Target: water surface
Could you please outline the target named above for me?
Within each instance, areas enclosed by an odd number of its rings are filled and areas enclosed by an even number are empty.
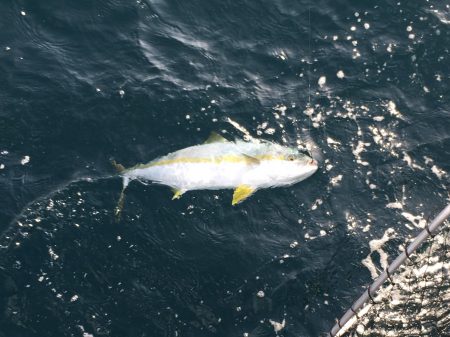
[[[426,219],[436,214],[448,201],[450,143],[449,82],[450,8],[439,1],[199,1],[22,1],[0,3],[0,234],[0,336],[276,336],[271,321],[286,323],[279,336],[316,336],[327,330],[381,269],[380,252],[372,252],[367,264],[371,240],[387,238],[381,249],[393,259],[405,238],[415,235]],[[112,157],[127,167],[203,141],[214,130],[231,139],[244,137],[243,129],[253,136],[289,145],[309,146],[322,166],[314,176],[292,187],[259,191],[237,207],[231,207],[232,191],[198,191],[186,193],[180,200],[172,201],[169,188],[134,182],[129,186],[122,220],[116,224],[113,213],[122,184],[109,163]]]

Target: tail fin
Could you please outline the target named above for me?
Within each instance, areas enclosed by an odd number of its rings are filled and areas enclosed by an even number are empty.
[[[121,214],[124,206],[125,198],[125,192],[127,185],[128,187],[129,181],[130,181],[128,177],[124,176],[123,179],[123,185],[118,202],[114,212],[116,220],[116,222],[119,222],[121,218]]]
[[[124,171],[125,171],[125,167],[121,164],[117,163],[114,159],[110,161],[112,162],[111,163],[118,173],[120,173]]]

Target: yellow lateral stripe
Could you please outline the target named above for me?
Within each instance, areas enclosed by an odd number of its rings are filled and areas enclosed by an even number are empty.
[[[225,163],[234,163],[251,162],[248,158],[244,156],[234,155],[223,155],[225,156],[205,158],[197,157],[188,157],[171,159],[163,160],[146,164],[137,165],[135,168],[146,168],[156,166],[161,166],[174,164],[189,163],[218,163],[216,164]],[[259,155],[252,157],[258,160],[264,161],[271,160],[285,160],[285,156],[281,155]]]

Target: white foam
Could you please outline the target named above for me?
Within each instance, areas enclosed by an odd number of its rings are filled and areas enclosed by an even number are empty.
[[[337,149],[341,144],[341,142],[335,140],[330,137],[327,137],[326,141],[329,146],[335,148],[333,149]]]
[[[325,76],[321,76],[318,81],[318,85],[321,87],[323,87],[326,83],[326,78]]]
[[[48,204],[46,208],[47,210],[51,210],[54,206],[54,201],[51,199],[50,199]]]
[[[277,55],[277,57],[284,61],[285,60],[287,59],[287,55],[282,49]]]
[[[269,321],[273,327],[276,333],[284,329],[286,322],[285,318],[281,323],[270,319]]]
[[[278,105],[273,108],[273,109],[277,111],[283,116],[284,116],[287,109],[287,107],[285,105],[281,104],[282,105]]]
[[[357,228],[358,224],[358,222],[354,216],[347,212],[346,211],[345,217],[346,215],[347,224],[347,228],[349,231],[354,230]]]
[[[21,164],[24,165],[25,165],[30,162],[30,157],[28,156],[23,156],[25,157],[21,160]]]
[[[424,170],[424,168],[419,165],[417,165],[411,157],[405,152],[403,152],[403,159],[407,164],[410,167],[414,169]]]
[[[397,141],[397,135],[393,131],[380,127],[369,126],[368,127],[372,134],[374,141],[380,148],[380,149],[384,150],[388,152],[393,156],[397,157],[399,156],[396,149],[402,146],[401,142]]]
[[[355,149],[354,147],[352,150],[352,152],[355,157],[357,163],[364,166],[368,166],[369,165],[367,162],[363,161],[360,155],[365,149],[366,146],[370,146],[370,143],[364,143],[364,142],[359,140],[357,145]]]
[[[266,129],[268,125],[268,122],[264,122],[256,127],[258,128],[256,129]]]
[[[304,110],[304,114],[308,116],[312,116],[314,113],[314,108],[310,107],[309,107]]]
[[[396,202],[389,203],[385,206],[388,208],[395,209],[402,209],[403,207],[403,206],[400,202],[396,201]]]
[[[416,215],[416,216],[408,212],[405,212],[405,211],[401,213],[401,215],[417,228],[424,228],[426,221],[422,216],[418,215]]]
[[[331,184],[334,186],[340,185],[338,184],[342,181],[343,175],[339,175],[337,176],[332,178],[331,180]]]
[[[344,72],[341,70],[339,70],[336,75],[339,79],[343,79],[345,76]]]
[[[432,172],[440,179],[442,179],[446,174],[446,172],[440,168],[435,165],[433,165],[431,169]]]
[[[371,254],[376,251],[380,257],[380,263],[383,270],[387,268],[389,264],[388,261],[388,256],[386,252],[382,249],[383,245],[387,242],[394,236],[396,232],[393,228],[388,228],[383,235],[382,239],[374,239],[369,242],[370,252],[366,258],[361,261],[369,270],[373,279],[375,279],[378,275],[378,271],[371,257]]]
[[[425,160],[425,164],[427,164],[427,165],[434,162],[432,158],[425,156],[423,156],[424,160]]]
[[[52,260],[57,260],[59,257],[53,250],[50,246],[48,250],[50,256]]]
[[[390,114],[398,118],[403,118],[402,114],[401,113],[397,108],[396,104],[392,101],[389,101],[387,104],[387,108]]]
[[[436,10],[432,10],[434,11],[429,11],[439,19],[441,23],[445,24],[450,25],[450,21],[449,16],[448,14],[442,11]]]
[[[320,206],[323,202],[323,200],[319,198],[320,199],[316,199],[311,207],[312,210],[314,210],[318,208],[318,206]]]

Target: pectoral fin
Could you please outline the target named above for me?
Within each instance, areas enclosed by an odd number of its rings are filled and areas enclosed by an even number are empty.
[[[235,205],[241,202],[251,195],[255,190],[254,188],[248,185],[246,185],[242,184],[244,185],[239,185],[234,191],[232,203],[232,205]]]
[[[254,165],[258,165],[260,164],[260,160],[259,159],[246,154],[242,154],[245,158],[248,163]]]
[[[185,190],[173,189],[174,196],[173,194],[172,200],[178,199],[182,197],[181,196],[185,193]]]

